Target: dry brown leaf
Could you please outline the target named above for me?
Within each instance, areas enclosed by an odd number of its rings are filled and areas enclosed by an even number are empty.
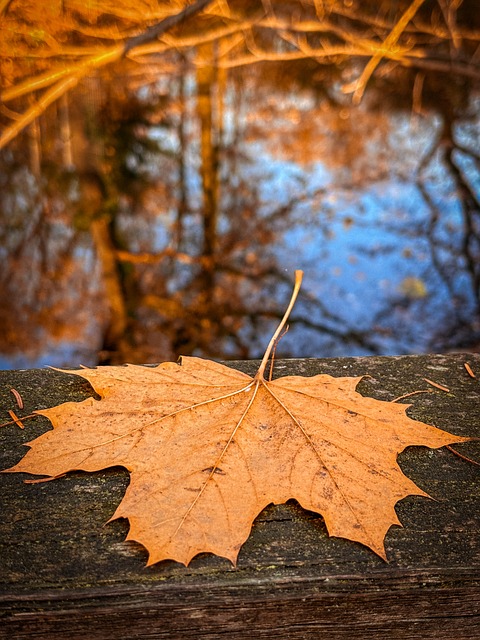
[[[427,383],[435,387],[436,388],[448,393],[450,392],[449,388],[445,387],[445,386],[435,382],[429,379],[425,378],[423,378]]]
[[[150,565],[168,558],[187,564],[196,554],[208,551],[236,562],[239,550],[249,535],[254,518],[270,503],[281,504],[294,497],[304,508],[323,515],[329,534],[360,542],[385,559],[384,538],[391,525],[399,524],[394,507],[397,502],[408,495],[427,495],[401,472],[396,456],[408,446],[421,445],[434,448],[466,440],[406,417],[406,406],[361,396],[355,390],[360,377],[334,378],[326,374],[312,377],[287,376],[269,382],[263,377],[269,353],[282,328],[295,299],[295,292],[284,318],[271,342],[255,378],[222,365],[194,357],[183,357],[180,364],[165,363],[153,368],[140,366],[108,367],[72,372],[89,381],[102,399],[67,403],[37,413],[48,417],[55,428],[30,443],[31,449],[11,471],[56,476],[71,470],[95,471],[120,464],[131,473],[131,482],[112,519],[124,517],[130,521],[129,539],[136,540],[148,550]],[[298,272],[296,293],[302,276]]]
[[[17,390],[13,388],[10,389],[11,392],[14,396],[16,400],[18,408],[23,409],[24,407],[23,400],[21,396]]]
[[[8,412],[13,421],[19,428],[24,429],[25,427],[21,420],[18,417],[14,412],[13,410],[8,410]]]
[[[464,368],[465,368],[468,374],[471,378],[476,378],[476,376],[469,364],[470,363],[465,362],[464,364]]]

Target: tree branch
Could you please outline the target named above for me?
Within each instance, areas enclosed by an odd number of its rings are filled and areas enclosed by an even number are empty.
[[[354,104],[358,104],[362,99],[367,83],[383,57],[390,52],[409,23],[424,2],[426,0],[413,0],[413,2],[401,17],[383,43],[369,61],[361,75],[355,82],[350,85],[342,89],[348,94],[353,88],[353,100]]]
[[[4,147],[49,106],[72,88],[91,70],[106,65],[123,57],[131,50],[141,45],[155,40],[158,36],[181,23],[213,2],[213,0],[198,0],[191,5],[187,6],[177,14],[169,16],[157,24],[149,28],[144,32],[128,39],[122,44],[118,44],[106,49],[101,53],[74,65],[53,72],[49,71],[18,86],[2,92],[0,99],[6,101],[48,86],[52,87],[11,125],[7,127],[0,137],[0,150]],[[0,10],[4,6],[0,4]]]
[[[156,40],[160,35],[177,26],[190,17],[201,11],[214,1],[212,0],[198,0],[191,5],[186,6],[182,11],[177,14],[167,17],[159,23],[150,27],[142,33],[127,40],[124,44],[124,55],[134,48],[143,44]]]

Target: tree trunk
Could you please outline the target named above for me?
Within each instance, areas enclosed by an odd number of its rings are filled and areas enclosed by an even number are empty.
[[[102,281],[108,307],[109,322],[105,331],[103,348],[100,358],[101,364],[123,362],[122,351],[122,345],[127,327],[127,312],[124,294],[121,283],[116,252],[111,236],[108,220],[104,216],[91,221],[90,229],[97,257],[101,265]]]
[[[100,364],[118,364],[124,362],[126,355],[125,333],[127,328],[128,316],[124,284],[117,255],[111,217],[103,212],[108,192],[104,180],[104,137],[98,129],[97,119],[105,89],[100,82],[93,79],[86,84],[86,90],[78,96],[79,105],[72,105],[69,115],[70,139],[65,151],[71,150],[72,155],[71,159],[79,177],[82,213],[89,221],[89,227],[96,255],[100,264],[101,282],[108,314],[108,320],[103,332],[103,342],[99,357]],[[78,112],[79,106],[83,111]]]
[[[187,88],[188,72],[186,60],[184,58],[180,64],[180,73],[178,81],[178,92],[180,115],[177,132],[179,143],[178,166],[178,199],[177,218],[175,232],[175,243],[177,251],[182,251],[182,247],[184,226],[184,218],[188,208],[188,200],[187,167],[186,163],[187,155],[187,121],[188,117],[187,102]]]
[[[201,166],[200,170],[203,194],[203,246],[202,251],[205,266],[207,282],[212,286],[217,244],[218,200],[219,191],[218,170],[219,163],[217,138],[218,126],[215,116],[214,103],[214,96],[216,77],[214,58],[214,46],[211,42],[198,48],[197,69],[197,107],[200,124],[200,144]]]

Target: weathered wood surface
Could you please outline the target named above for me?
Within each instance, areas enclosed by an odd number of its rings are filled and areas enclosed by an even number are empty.
[[[145,569],[146,554],[141,546],[124,540],[128,526],[123,520],[105,526],[128,485],[128,473],[118,468],[93,474],[77,473],[43,484],[23,484],[26,474],[0,474],[0,638],[26,639],[221,638],[337,639],[417,639],[456,640],[480,638],[480,509],[479,468],[442,449],[410,448],[399,457],[403,471],[436,500],[410,496],[396,506],[405,528],[391,527],[386,542],[389,564],[359,544],[327,536],[321,517],[304,511],[295,503],[267,508],[255,521],[251,537],[242,549],[236,569],[227,561],[207,554],[195,558],[188,568],[170,561]],[[428,389],[432,392],[410,396],[410,416],[462,435],[480,437],[480,380],[469,377],[463,365],[467,361],[480,378],[480,357],[470,354],[278,361],[275,374],[313,375],[322,372],[337,376],[369,374],[357,388],[364,394],[387,401],[416,390]],[[52,370],[0,371],[1,422],[8,420],[8,408],[21,415],[68,400],[81,400],[93,393],[87,382]],[[23,457],[24,444],[49,428],[49,422],[41,417],[26,421],[24,431],[13,425],[0,428],[0,468],[7,468]],[[457,446],[463,454],[480,459],[478,441]],[[256,370],[256,362],[230,363],[249,374]],[[18,410],[11,387],[20,392],[26,407]],[[427,384],[424,377],[450,388],[448,393]]]

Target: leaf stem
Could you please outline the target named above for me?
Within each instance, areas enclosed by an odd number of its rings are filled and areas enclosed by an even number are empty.
[[[295,270],[295,282],[294,287],[290,301],[285,313],[280,323],[272,337],[267,347],[259,368],[255,377],[258,378],[264,379],[264,373],[272,350],[275,344],[277,339],[286,323],[297,298],[301,286],[303,275],[303,270]]]

